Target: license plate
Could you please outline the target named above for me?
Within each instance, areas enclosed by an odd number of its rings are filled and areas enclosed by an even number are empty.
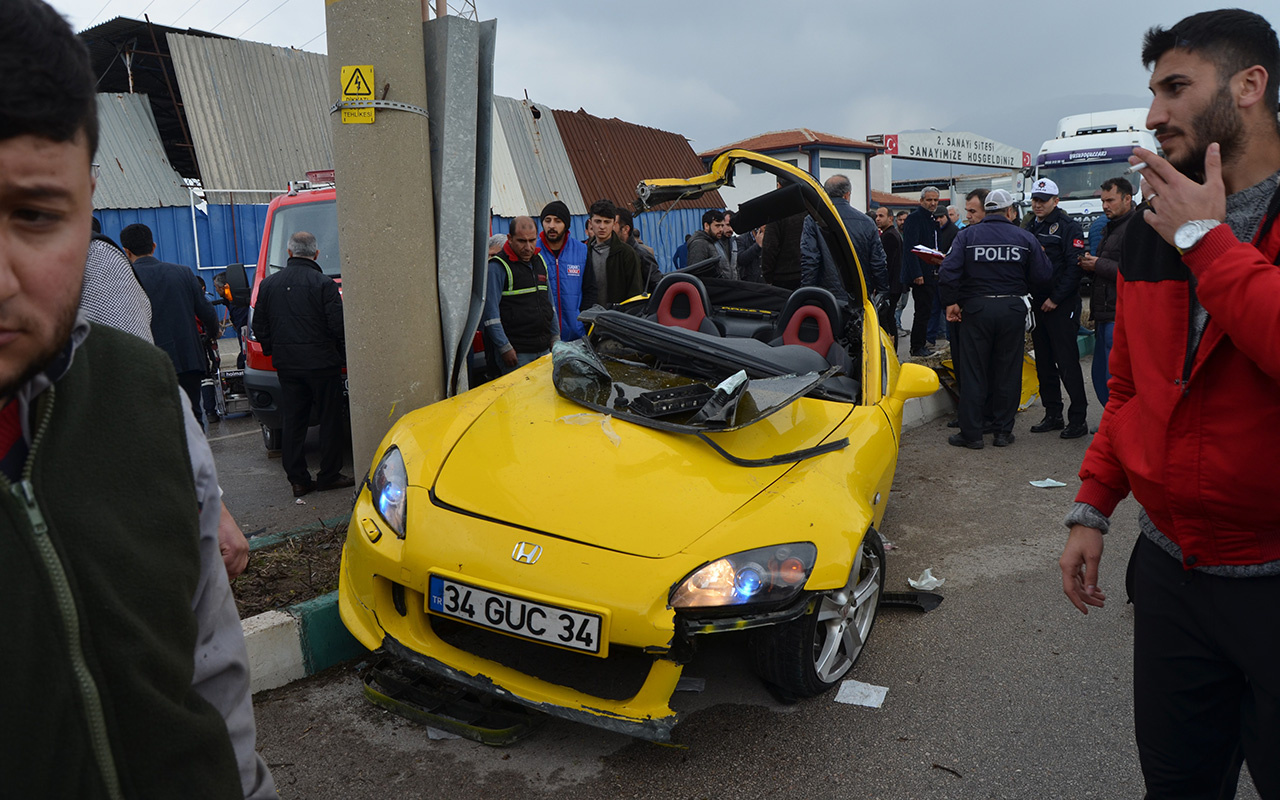
[[[600,615],[583,613],[487,590],[433,575],[429,584],[428,607],[429,611],[523,638],[592,653],[599,653],[601,621]]]

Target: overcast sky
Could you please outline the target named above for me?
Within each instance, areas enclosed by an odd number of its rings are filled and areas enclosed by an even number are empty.
[[[583,3],[536,0],[475,0],[481,18],[499,20],[495,91],[566,109],[621,119],[684,134],[700,152],[767,131],[803,127],[857,138],[906,130],[970,131],[1034,153],[1059,118],[1071,113],[1146,105],[1149,95],[1139,53],[1142,34],[1152,24],[1171,25],[1184,16],[1215,6],[1178,0],[1076,0],[1060,3],[1007,0],[968,3],[913,0],[872,4],[852,1],[785,4],[752,0],[713,3],[664,0]],[[52,0],[77,31],[120,15],[140,19],[145,11],[155,23],[199,29],[318,52],[326,52],[324,0]],[[1280,3],[1243,0],[1238,5],[1261,14],[1280,27]]]

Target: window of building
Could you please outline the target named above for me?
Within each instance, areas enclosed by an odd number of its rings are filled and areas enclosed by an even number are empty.
[[[751,174],[764,174],[765,170],[753,165],[750,171]],[[794,167],[798,167],[798,159],[786,159],[782,161]]]
[[[855,159],[821,157],[820,162],[820,168],[828,168],[858,170],[862,170],[862,161]]]

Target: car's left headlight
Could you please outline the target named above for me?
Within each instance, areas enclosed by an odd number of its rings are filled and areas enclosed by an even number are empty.
[[[812,543],[800,542],[759,548],[727,556],[700,567],[673,587],[669,604],[674,608],[715,607],[786,601],[795,596],[807,580],[816,560],[816,548]]]
[[[370,489],[375,507],[380,515],[396,534],[398,538],[404,539],[406,534],[407,504],[407,490],[408,484],[407,473],[403,458],[396,446],[390,446],[378,464],[370,480]]]

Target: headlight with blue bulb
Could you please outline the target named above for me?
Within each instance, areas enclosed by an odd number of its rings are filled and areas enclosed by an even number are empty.
[[[408,484],[407,473],[403,458],[397,447],[391,446],[386,451],[377,466],[370,481],[370,488],[374,504],[379,514],[401,540],[406,537],[407,504],[407,490]]]
[[[801,542],[759,548],[723,557],[700,567],[674,586],[670,596],[670,605],[677,609],[739,606],[747,604],[784,602],[796,596],[807,580],[816,560],[816,548],[812,543]]]

